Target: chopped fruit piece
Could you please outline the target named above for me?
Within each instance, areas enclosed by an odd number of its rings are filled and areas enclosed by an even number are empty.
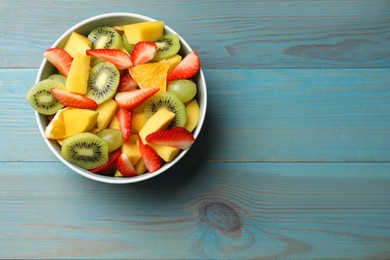
[[[57,68],[59,72],[65,76],[68,76],[71,67],[72,61],[72,57],[64,49],[58,48],[51,48],[47,50],[46,50],[43,55],[47,60]]]
[[[116,49],[92,49],[86,51],[86,54],[109,62],[115,65],[116,68],[120,70],[126,69],[132,66],[132,62],[130,56],[126,53],[120,50]]]
[[[130,44],[135,44],[141,41],[147,41],[154,42],[161,38],[163,36],[164,26],[164,22],[162,21],[152,21],[148,22],[143,22],[125,25],[123,26],[124,36],[125,37],[127,37],[127,42]]]
[[[50,91],[52,91],[52,95],[56,98],[56,100],[62,104],[67,107],[79,108],[92,109],[96,109],[99,105],[93,100],[81,95],[73,93],[63,90],[56,88],[54,88]]]
[[[120,129],[119,122],[117,117],[115,115],[110,122],[108,126],[108,128],[115,129],[121,130]]]
[[[146,142],[145,137],[154,132],[159,130],[166,129],[169,125],[175,116],[175,113],[172,112],[165,108],[161,108],[147,120],[143,127],[139,132],[139,135],[144,143]]]
[[[116,114],[117,119],[118,119],[120,130],[124,139],[124,142],[128,142],[130,138],[131,132],[132,113],[130,110],[123,108],[119,108]]]
[[[127,73],[125,73],[120,76],[120,81],[117,89],[117,93],[121,92],[125,92],[133,90],[135,90],[137,87],[138,86],[134,79]]]
[[[65,130],[66,134],[67,137],[72,136],[79,133],[90,131],[96,123],[96,121],[98,116],[98,112],[93,110],[85,109],[72,108],[64,111],[63,113]]]
[[[178,64],[182,61],[182,57],[179,55],[178,54],[174,55],[174,56],[167,59],[166,58],[167,63],[168,61],[169,67],[167,74],[169,75]]]
[[[134,167],[137,175],[141,175],[147,171],[147,169],[142,158],[135,164],[135,166]]]
[[[171,129],[161,130],[154,132],[148,135],[145,139],[148,143],[152,143],[162,145],[173,147],[185,150],[190,148],[194,141],[194,138],[192,134],[186,129],[182,127],[176,127]]]
[[[133,133],[137,133],[142,129],[145,124],[147,120],[147,119],[144,113],[142,112],[138,112],[140,113],[133,113],[132,126],[132,131]]]
[[[118,159],[117,162],[117,168],[121,175],[126,177],[135,176],[137,175],[135,170],[129,159],[125,153],[122,153]]]
[[[104,174],[107,175],[111,173],[115,170],[117,169],[117,161],[121,154],[121,152],[120,150],[116,150],[111,154],[109,156],[108,162],[105,164],[99,167],[95,168],[91,170],[90,171],[94,173]]]
[[[126,154],[132,164],[133,165],[134,165],[138,162],[141,157],[141,153],[137,144],[128,142],[121,145],[121,152]]]
[[[192,50],[189,54],[187,54],[184,58],[173,70],[168,76],[167,80],[169,81],[173,80],[182,79],[188,79],[192,77],[199,71],[200,67],[200,61],[196,51]]]
[[[64,108],[57,111],[57,112],[46,128],[44,133],[44,137],[50,139],[62,139],[66,137],[65,127],[64,122],[63,112],[70,108]]]
[[[158,51],[158,48],[156,44],[152,42],[142,41],[136,44],[132,52],[131,57],[132,62],[134,65],[138,65],[146,63],[150,61],[154,58]]]
[[[186,106],[187,116],[187,120],[185,125],[184,126],[187,130],[191,132],[194,130],[198,123],[200,114],[200,109],[198,103],[196,99],[194,99]]]
[[[117,103],[112,99],[110,99],[99,105],[96,111],[100,113],[99,114],[97,120],[97,128],[100,130],[106,129],[108,124],[109,124],[116,113],[118,109]]]
[[[71,57],[75,57],[76,52],[77,53],[82,53],[84,54],[86,50],[91,49],[92,45],[92,42],[85,36],[76,32],[72,32],[67,41],[63,49],[69,53]]]
[[[161,61],[134,66],[129,69],[130,74],[132,77],[142,89],[154,87],[158,87],[160,92],[165,92],[166,90],[167,72],[169,68],[169,64],[164,60]]]
[[[174,160],[177,155],[180,151],[180,149],[178,148],[167,146],[160,145],[156,144],[149,143],[148,146],[152,148],[165,162],[170,162]]]
[[[139,89],[131,91],[118,93],[115,95],[115,99],[119,107],[125,108],[130,110],[135,108],[142,104],[144,102],[149,98],[155,94],[160,89],[156,88],[149,88],[145,89]]]
[[[139,148],[142,155],[142,158],[144,162],[145,166],[149,172],[150,173],[157,171],[161,167],[162,163],[160,158],[158,154],[150,147],[147,145],[143,144],[143,143],[140,137],[139,137],[138,143],[139,141]]]
[[[67,91],[78,94],[85,95],[87,91],[88,82],[90,66],[90,61],[91,57],[81,53],[76,53],[69,71],[65,86]]]

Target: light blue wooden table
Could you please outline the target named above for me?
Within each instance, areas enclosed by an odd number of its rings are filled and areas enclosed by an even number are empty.
[[[19,1],[1,0],[0,5],[0,182],[0,258],[174,259],[310,259],[315,258],[390,259],[390,56],[390,0],[314,0],[172,1]],[[129,185],[108,185],[87,179],[73,172],[58,161],[46,146],[38,131],[33,112],[25,100],[26,92],[34,82],[44,52],[65,30],[84,19],[107,12],[135,12],[163,20],[184,37],[199,54],[208,85],[209,100],[207,117],[201,136],[182,162],[168,172],[146,182]]]

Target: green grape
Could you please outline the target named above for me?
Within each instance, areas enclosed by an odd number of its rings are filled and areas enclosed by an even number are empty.
[[[97,135],[107,142],[108,146],[108,152],[111,152],[117,149],[123,144],[124,140],[120,131],[121,130],[107,128],[97,133]]]
[[[172,93],[174,94],[184,103],[194,98],[197,92],[197,88],[195,83],[193,81],[189,80],[175,80],[170,82],[169,82],[167,86],[167,91]]]

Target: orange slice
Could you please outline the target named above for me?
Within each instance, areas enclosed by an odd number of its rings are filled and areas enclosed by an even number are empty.
[[[159,93],[160,92],[166,92],[166,82],[167,74],[169,67],[169,63],[163,59],[162,61],[137,65],[129,69],[129,72],[132,77],[143,90],[145,88],[156,87],[160,89]]]
[[[57,112],[46,128],[44,133],[44,137],[50,139],[62,139],[66,137],[64,121],[63,113],[67,108],[63,108]]]

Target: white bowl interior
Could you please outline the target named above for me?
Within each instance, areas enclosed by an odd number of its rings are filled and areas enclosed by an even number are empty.
[[[57,158],[61,161],[68,167],[81,175],[94,180],[107,183],[118,184],[133,183],[148,179],[158,175],[167,170],[175,164],[186,154],[188,150],[181,151],[178,155],[172,162],[164,164],[160,169],[153,173],[145,173],[145,174],[133,177],[114,177],[95,174],[72,164],[65,160],[61,155],[61,147],[57,142],[43,137],[44,131],[48,123],[48,117],[35,112],[37,123],[41,134],[44,140],[47,145]],[[92,17],[77,24],[65,32],[51,47],[63,47],[71,33],[74,31],[86,35],[93,29],[99,26],[108,26],[121,25],[146,21],[152,21],[156,20],[139,14],[127,13],[109,13]],[[195,139],[197,138],[201,130],[205,118],[207,105],[207,95],[206,84],[202,68],[194,79],[194,80],[198,87],[197,98],[200,109],[200,115],[199,122],[193,133]],[[36,81],[37,82],[47,78],[47,77],[56,72],[56,68],[44,59],[39,69]],[[180,54],[183,56],[192,50],[186,41],[180,36],[181,46]],[[165,25],[164,32],[178,34],[172,29],[166,25]]]

